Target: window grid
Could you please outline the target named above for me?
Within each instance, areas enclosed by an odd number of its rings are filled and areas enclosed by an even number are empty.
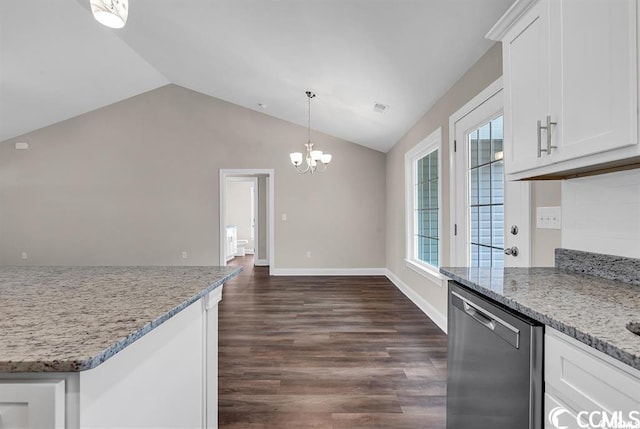
[[[470,265],[476,267],[504,267],[504,172],[502,156],[503,144],[503,120],[501,116],[481,126],[469,135],[469,182],[470,256]]]
[[[414,213],[414,258],[435,267],[439,267],[439,256],[438,252],[439,238],[438,226],[439,222],[438,167],[438,151],[434,150],[416,161],[414,173],[414,194],[415,198]]]

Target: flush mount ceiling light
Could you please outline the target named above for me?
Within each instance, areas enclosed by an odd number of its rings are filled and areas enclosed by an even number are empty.
[[[95,19],[102,24],[108,27],[116,29],[123,28],[126,23],[128,15],[128,0],[90,0],[91,9]]]
[[[308,141],[305,145],[306,149],[306,155],[304,158],[306,162],[306,166],[302,166],[303,157],[303,153],[299,152],[290,153],[290,160],[297,171],[302,174],[307,173],[313,174],[313,173],[325,171],[332,158],[332,154],[324,153],[319,150],[313,150],[313,144],[311,141],[310,135],[311,99],[317,95],[310,91],[305,91],[308,98]]]

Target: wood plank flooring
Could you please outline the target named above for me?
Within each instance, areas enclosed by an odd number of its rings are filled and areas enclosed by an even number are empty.
[[[396,429],[445,428],[446,362],[446,335],[384,277],[268,277],[268,268],[252,266],[252,257],[234,258],[231,263],[245,266],[244,272],[225,285],[219,309],[219,428],[330,429],[391,428]]]

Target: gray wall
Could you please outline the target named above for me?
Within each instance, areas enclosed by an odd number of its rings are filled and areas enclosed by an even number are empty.
[[[561,182],[557,181],[540,181],[538,182],[532,182],[532,212],[531,216],[532,224],[531,228],[532,248],[532,257],[531,266],[554,266],[555,262],[554,249],[561,247],[561,231],[548,229],[536,229],[536,207],[561,206]]]
[[[313,132],[318,148],[335,155],[328,172],[318,175],[298,175],[290,165],[287,153],[301,150],[306,140],[306,128],[173,85],[169,85],[5,142],[0,143],[0,264],[123,265],[217,265],[219,260],[219,168],[275,168],[275,263],[278,268],[377,268],[385,266],[385,154],[326,135]],[[16,140],[30,143],[30,150],[20,152],[13,147]],[[29,260],[20,260],[21,251],[28,252]],[[180,251],[188,251],[189,259],[180,259]],[[289,214],[286,222],[280,221],[281,212]],[[306,258],[305,251],[312,251],[312,258]]]
[[[502,56],[500,44],[495,44],[459,79],[437,103],[429,110],[387,154],[387,268],[414,293],[428,302],[443,319],[446,315],[447,293],[446,283],[441,282],[435,283],[406,267],[404,262],[405,254],[405,235],[404,156],[406,152],[438,128],[442,126],[442,180],[443,228],[441,266],[449,266],[450,246],[449,233],[451,229],[449,223],[451,206],[450,195],[450,177],[449,120],[450,116],[502,75]],[[556,231],[549,233],[545,231],[541,237],[534,228],[532,242],[536,247],[533,251],[533,266],[540,261],[547,262],[547,255],[553,255],[553,247],[559,242],[560,232]],[[559,205],[559,183],[545,185],[538,193],[538,184],[533,185],[535,195],[547,205]],[[542,198],[549,193],[553,194],[549,199]],[[536,203],[531,206],[534,213]],[[557,190],[557,204],[554,196]]]

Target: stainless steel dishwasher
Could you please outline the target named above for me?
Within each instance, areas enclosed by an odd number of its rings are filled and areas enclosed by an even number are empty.
[[[541,429],[543,418],[542,412],[543,390],[543,326],[498,304],[492,302],[471,290],[449,281],[448,330],[447,424],[447,429]]]

